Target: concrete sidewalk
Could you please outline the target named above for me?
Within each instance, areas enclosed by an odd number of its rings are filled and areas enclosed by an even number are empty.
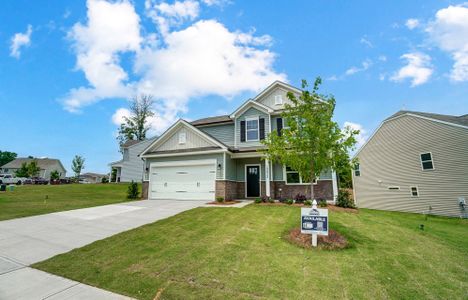
[[[130,299],[125,297],[27,267],[31,264],[47,259],[58,254],[64,253],[121,232],[125,231],[172,216],[187,210],[204,205],[202,201],[144,200],[75,210],[10,220],[0,222],[0,299],[4,300],[11,299]]]

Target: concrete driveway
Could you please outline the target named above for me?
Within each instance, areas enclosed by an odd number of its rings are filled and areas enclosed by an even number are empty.
[[[0,222],[0,299],[117,299],[126,298],[57,276],[29,268],[27,266],[54,256],[122,232],[175,215],[179,213],[206,204],[202,201],[148,200],[131,202],[67,211],[10,220]]]

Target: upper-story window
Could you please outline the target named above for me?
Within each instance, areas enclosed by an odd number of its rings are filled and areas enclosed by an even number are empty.
[[[179,144],[185,144],[186,142],[186,133],[184,132],[179,132],[178,139],[179,137]]]
[[[274,97],[274,101],[275,105],[279,105],[283,104],[283,99],[282,95],[275,95]]]
[[[249,141],[258,141],[259,139],[259,122],[258,118],[254,118],[256,119],[246,119],[246,140]]]
[[[424,153],[420,154],[421,163],[423,171],[424,170],[433,170],[434,168],[432,155],[429,151],[428,153]]]

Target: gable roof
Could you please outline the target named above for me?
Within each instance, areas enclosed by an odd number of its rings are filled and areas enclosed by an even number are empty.
[[[66,170],[58,159],[40,158],[18,158],[0,167],[3,168],[16,169],[21,168],[22,163],[28,163],[34,160],[36,160],[39,168],[42,169],[48,169],[56,164],[58,164],[64,169],[62,170]]]
[[[272,113],[274,110],[271,108],[258,102],[251,99],[249,99],[237,109],[230,115],[230,118],[234,118],[239,114],[240,114],[249,108],[253,106],[259,108],[261,108],[259,109],[268,113]]]
[[[384,122],[391,119],[404,115],[412,115],[440,121],[453,124],[464,126],[468,126],[468,114],[463,115],[459,116],[430,113],[414,111],[401,110],[399,111],[388,118],[384,120]]]
[[[216,124],[225,123],[231,123],[234,121],[228,116],[230,115],[220,115],[222,116],[217,116],[204,118],[196,120],[191,122],[191,124],[195,126],[204,125]]]
[[[303,92],[299,89],[287,83],[277,80],[276,80],[256,96],[255,96],[253,100],[257,101],[262,97],[278,86],[282,87],[286,89],[293,90],[293,91],[298,93],[302,93]]]
[[[461,115],[459,116],[438,114],[432,113],[414,111],[400,110],[391,116],[385,119],[379,126],[372,134],[366,142],[361,146],[353,157],[357,157],[361,151],[375,135],[385,122],[404,116],[412,116],[421,118],[449,125],[463,128],[468,129],[468,114]]]
[[[150,149],[158,146],[162,144],[170,137],[172,133],[178,130],[179,125],[185,126],[185,127],[203,137],[217,146],[222,149],[226,149],[227,151],[227,146],[216,139],[197,128],[183,119],[180,119],[170,127],[157,139],[153,142],[148,145],[139,155],[141,157],[145,156]]]

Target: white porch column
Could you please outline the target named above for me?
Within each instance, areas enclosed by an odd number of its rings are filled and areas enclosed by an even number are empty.
[[[332,179],[333,195],[333,199],[335,205],[338,195],[338,190],[337,175],[335,170],[333,170],[332,173]]]
[[[270,164],[268,159],[265,159],[265,192],[267,197],[269,197],[271,196],[270,189]]]

